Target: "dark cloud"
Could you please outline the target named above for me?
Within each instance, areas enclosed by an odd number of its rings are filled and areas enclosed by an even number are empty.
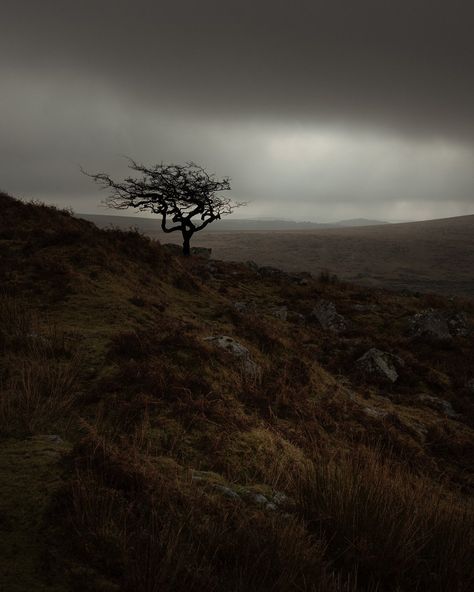
[[[474,12],[471,1],[406,0],[256,1],[173,1],[3,1],[0,29],[0,72],[2,79],[0,134],[0,186],[30,195],[75,196],[76,203],[91,205],[82,198],[98,199],[77,172],[78,163],[96,169],[123,170],[118,154],[126,152],[146,161],[194,159],[232,176],[240,196],[254,199],[256,211],[275,208],[283,215],[296,209],[311,216],[344,208],[362,213],[442,214],[467,212],[473,199],[474,91],[474,37],[471,32]]]

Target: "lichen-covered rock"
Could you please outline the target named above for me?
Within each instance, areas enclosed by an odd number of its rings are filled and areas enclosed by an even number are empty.
[[[191,254],[195,256],[197,256],[204,259],[210,259],[212,253],[212,249],[211,248],[199,247],[191,247]]]
[[[314,308],[310,316],[317,320],[323,329],[327,330],[335,334],[339,334],[345,332],[348,327],[347,321],[342,315],[338,313],[333,302],[324,300],[320,300]]]
[[[409,321],[409,325],[410,333],[415,337],[422,337],[438,341],[448,341],[451,339],[451,335],[447,320],[442,312],[433,309],[429,309],[413,315]]]
[[[239,312],[243,314],[246,314],[255,312],[257,307],[256,306],[255,302],[249,301],[235,301],[233,304],[234,308]]]
[[[398,374],[396,366],[400,366],[404,363],[396,356],[387,352],[384,352],[376,348],[372,348],[356,361],[357,368],[365,374],[385,382],[394,383],[398,380]]]
[[[436,341],[448,341],[457,336],[467,336],[470,331],[468,320],[465,314],[461,312],[446,312],[432,309],[428,309],[416,314],[410,318],[409,323],[410,333],[416,337],[424,337]]]
[[[470,334],[469,325],[467,317],[464,312],[456,312],[449,315],[447,319],[448,326],[451,336],[466,336]]]
[[[252,360],[249,350],[230,336],[219,335],[217,336],[211,336],[204,338],[204,340],[228,352],[240,361],[241,367],[245,375],[254,379],[259,379],[261,372],[260,366]]]

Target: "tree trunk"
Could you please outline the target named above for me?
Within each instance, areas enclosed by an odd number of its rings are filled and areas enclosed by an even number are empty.
[[[190,241],[191,235],[183,235],[183,255],[186,256],[190,256],[191,251],[190,250]]]

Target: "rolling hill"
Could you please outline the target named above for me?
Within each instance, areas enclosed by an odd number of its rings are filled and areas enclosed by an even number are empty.
[[[360,227],[307,230],[296,230],[205,232],[196,234],[193,238],[193,245],[212,248],[214,257],[218,259],[243,261],[252,260],[261,265],[276,266],[288,271],[306,270],[316,275],[326,270],[342,279],[368,286],[474,297],[474,215],[419,222],[377,225]],[[158,223],[149,219],[133,218],[133,224],[147,234],[164,242],[180,240],[177,235],[164,235],[159,229]],[[100,225],[130,226],[132,218],[108,217],[93,219]]]
[[[6,592],[364,592],[469,592],[473,585],[474,479],[474,304],[460,299],[368,288],[336,280],[243,263],[175,255],[175,250],[136,232],[97,228],[93,223],[48,206],[22,202],[0,192],[0,589]]]

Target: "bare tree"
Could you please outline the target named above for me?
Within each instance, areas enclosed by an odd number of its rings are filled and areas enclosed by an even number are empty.
[[[225,176],[221,181],[201,167],[193,163],[182,165],[161,163],[148,168],[129,158],[129,168],[142,175],[138,177],[129,176],[121,182],[114,182],[107,173],[87,174],[103,187],[112,191],[104,201],[109,207],[120,209],[134,208],[140,211],[150,211],[161,216],[161,227],[164,233],[181,232],[183,239],[183,255],[190,256],[190,241],[193,234],[201,230],[214,221],[233,212],[235,208],[246,204],[234,201],[230,198],[217,193],[231,190],[229,178]]]

